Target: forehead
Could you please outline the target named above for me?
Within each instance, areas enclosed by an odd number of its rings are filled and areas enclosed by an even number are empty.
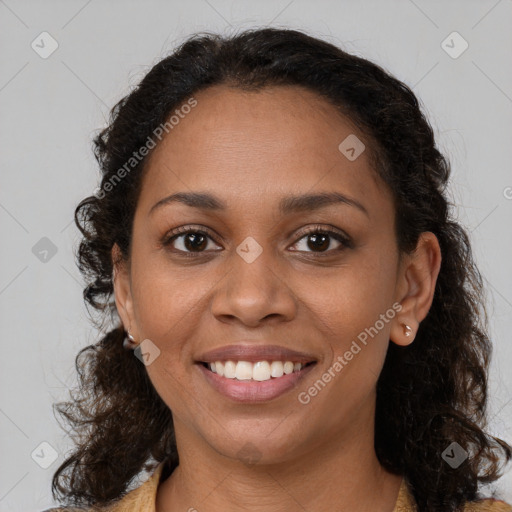
[[[247,91],[222,85],[211,87],[194,95],[197,105],[186,114],[182,114],[179,120],[153,151],[148,160],[140,201],[148,210],[153,202],[174,191],[211,190],[225,197],[255,201],[264,197],[278,197],[288,192],[303,193],[317,188],[341,190],[351,196],[377,196],[387,192],[371,167],[367,149],[352,161],[338,148],[344,140],[358,140],[367,146],[368,142],[363,134],[329,102],[317,94],[299,86],[281,86],[264,88],[257,91]]]

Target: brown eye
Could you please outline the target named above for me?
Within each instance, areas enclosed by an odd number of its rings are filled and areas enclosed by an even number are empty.
[[[352,246],[351,240],[346,236],[336,231],[324,228],[320,229],[316,228],[302,233],[305,234],[293,245],[300,248],[292,249],[301,252],[324,253],[337,250],[341,250]]]
[[[186,250],[193,251],[200,251],[205,249],[207,245],[207,238],[204,234],[196,233],[191,232],[183,236],[183,244]]]
[[[330,243],[330,236],[326,234],[322,233],[315,233],[307,236],[308,240],[308,248],[311,248],[313,250],[318,250],[322,252],[326,251],[329,247]]]
[[[172,250],[178,253],[201,253],[208,249],[211,249],[217,247],[211,237],[206,231],[192,228],[193,227],[183,228],[183,227],[172,231],[162,242],[165,247],[170,246]],[[209,242],[211,243],[209,247]]]

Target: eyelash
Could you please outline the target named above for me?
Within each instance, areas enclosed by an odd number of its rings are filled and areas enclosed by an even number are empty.
[[[353,242],[348,236],[341,232],[330,228],[326,228],[320,225],[314,225],[312,227],[302,230],[297,234],[298,238],[294,245],[307,236],[314,234],[321,234],[329,236],[342,244],[338,249],[330,249],[324,252],[304,251],[294,251],[301,253],[307,252],[315,257],[320,257],[328,255],[335,251],[340,251],[344,249],[353,247]],[[212,232],[207,228],[200,226],[193,226],[183,227],[183,226],[173,230],[162,238],[162,245],[165,247],[170,246],[178,237],[191,233],[205,235],[211,239],[216,243]],[[190,257],[194,258],[205,254],[206,251],[192,252],[177,250],[177,253],[185,257]]]

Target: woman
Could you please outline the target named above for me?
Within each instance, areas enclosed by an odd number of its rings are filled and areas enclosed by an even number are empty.
[[[89,281],[83,297],[104,316],[112,311],[114,326],[98,343],[82,350],[77,359],[81,387],[71,401],[57,407],[77,432],[76,451],[55,471],[53,494],[70,506],[120,511],[347,510],[401,511],[512,510],[504,501],[481,498],[478,485],[495,481],[512,453],[507,443],[484,433],[490,343],[485,331],[480,276],[473,261],[467,234],[451,217],[445,193],[450,167],[436,147],[431,129],[410,89],[377,66],[296,30],[262,29],[227,38],[211,35],[195,36],[152,68],[136,89],[113,108],[110,125],[94,140],[103,178],[100,189],[77,206],[76,222],[83,235],[79,250],[79,267]],[[135,479],[145,469],[152,475],[144,484]]]

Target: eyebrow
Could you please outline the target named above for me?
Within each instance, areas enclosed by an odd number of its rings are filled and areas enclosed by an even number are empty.
[[[284,215],[294,213],[317,210],[335,204],[345,204],[355,207],[364,213],[369,217],[369,213],[361,203],[338,192],[320,192],[322,193],[300,195],[296,196],[288,196],[281,199],[279,203],[279,212]],[[213,195],[201,192],[178,192],[163,198],[153,205],[148,214],[149,216],[156,210],[164,206],[175,202],[184,204],[190,207],[211,211],[225,211],[227,207],[226,203]]]

